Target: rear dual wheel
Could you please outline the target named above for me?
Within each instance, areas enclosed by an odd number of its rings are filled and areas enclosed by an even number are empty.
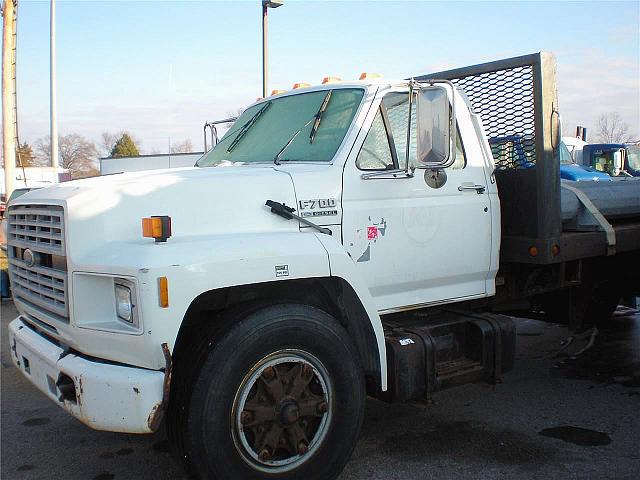
[[[365,391],[363,373],[354,348],[344,328],[331,316],[317,309],[301,305],[278,305],[259,310],[240,320],[222,337],[207,356],[195,382],[183,428],[185,454],[193,470],[200,478],[287,479],[329,479],[337,477],[348,460],[357,440],[363,419]]]

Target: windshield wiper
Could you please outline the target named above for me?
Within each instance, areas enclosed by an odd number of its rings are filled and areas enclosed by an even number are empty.
[[[315,118],[314,116],[311,120],[310,120],[305,124],[296,132],[295,132],[282,148],[280,150],[274,158],[274,160],[273,160],[276,165],[280,165],[281,159],[279,158],[295,139],[301,131],[305,129]]]
[[[298,135],[312,122],[314,122],[310,135],[310,142],[312,144],[320,124],[322,116],[327,107],[333,90],[329,90],[325,96],[323,101],[317,113],[297,131],[296,131],[280,150],[274,158],[274,163],[279,166],[281,161],[280,157],[284,152],[293,142]]]
[[[227,150],[227,153],[230,153],[237,145],[244,136],[249,130],[256,122],[263,113],[271,106],[272,102],[268,102],[259,109],[241,128],[238,134],[231,143]]]
[[[315,116],[315,121],[310,133],[310,143],[313,143],[316,134],[322,119],[322,116],[326,109],[332,94],[332,90],[329,90],[324,99],[320,108]]]

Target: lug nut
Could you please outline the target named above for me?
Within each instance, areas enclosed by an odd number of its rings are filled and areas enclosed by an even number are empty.
[[[327,410],[327,406],[326,402],[322,401],[317,406],[317,412],[320,413],[325,413]]]
[[[273,367],[268,367],[263,371],[262,375],[265,379],[269,380],[275,377],[275,371]]]
[[[271,455],[267,448],[261,450],[258,456],[260,461],[267,461],[271,459]]]
[[[308,452],[308,446],[303,442],[301,442],[298,446],[298,454],[303,455]]]
[[[242,425],[246,425],[247,424],[251,421],[252,417],[252,416],[251,412],[244,410],[246,411],[242,411],[240,419]]]

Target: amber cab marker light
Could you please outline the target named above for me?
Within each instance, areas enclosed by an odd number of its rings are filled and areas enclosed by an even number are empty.
[[[169,304],[168,291],[168,281],[167,277],[158,277],[158,284],[159,304],[161,308],[168,308]]]
[[[323,78],[322,83],[323,84],[335,83],[343,81],[342,80],[342,78],[333,76],[328,76]]]
[[[272,89],[271,96],[273,96],[278,95],[282,93],[285,93],[285,90],[279,89],[274,89],[273,91]]]
[[[172,236],[171,229],[171,218],[168,216],[153,216],[142,219],[142,227],[143,237],[148,238],[154,238],[157,243],[166,242],[168,238]]]
[[[533,246],[532,246],[530,247],[529,248],[529,253],[531,257],[535,257],[538,255],[538,251],[537,247]]]
[[[375,73],[368,72],[364,72],[360,74],[359,80],[366,80],[371,79],[380,78],[383,76],[382,75]]]
[[[555,244],[553,245],[552,246],[552,254],[553,256],[557,256],[560,252],[560,248],[559,245]]]
[[[293,85],[293,89],[296,89],[310,87],[311,85],[310,83],[302,82],[298,82]]]

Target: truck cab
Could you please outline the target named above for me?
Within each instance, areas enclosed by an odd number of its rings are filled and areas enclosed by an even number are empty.
[[[154,430],[166,409],[168,373],[173,365],[173,393],[188,374],[184,370],[194,332],[203,336],[202,316],[223,314],[234,304],[286,304],[295,311],[301,303],[345,316],[334,328],[350,338],[347,353],[356,350],[350,373],[362,369],[369,391],[393,401],[413,398],[426,388],[424,381],[410,389],[400,385],[387,394],[389,378],[395,385],[396,372],[388,377],[383,316],[424,307],[485,298],[494,294],[499,251],[500,209],[492,161],[479,119],[472,114],[464,97],[448,83],[365,81],[329,83],[278,94],[250,105],[220,141],[191,168],[114,175],[68,183],[24,195],[10,207],[8,249],[14,300],[21,314],[10,326],[14,362],[44,393],[92,428],[140,433]],[[308,427],[294,446],[279,453],[238,431],[236,440],[250,444],[239,455],[257,468],[283,461],[292,468],[312,442],[323,430],[317,425]],[[268,367],[308,365],[320,387],[338,380],[322,375],[334,358],[316,363],[304,354],[282,357]],[[493,371],[493,355],[478,353],[459,372],[470,378],[489,378]],[[456,377],[455,354],[446,355],[448,378]],[[447,347],[468,328],[463,321],[454,337],[441,334]],[[478,334],[493,340],[495,334],[480,320]],[[322,399],[322,388],[305,393]],[[323,401],[338,401],[325,389]],[[285,396],[275,408],[284,408]],[[405,362],[395,354],[394,363]]]
[[[604,173],[613,177],[633,177],[640,176],[640,165],[638,159],[638,147],[633,145],[617,144],[588,144],[583,147],[583,165]]]

